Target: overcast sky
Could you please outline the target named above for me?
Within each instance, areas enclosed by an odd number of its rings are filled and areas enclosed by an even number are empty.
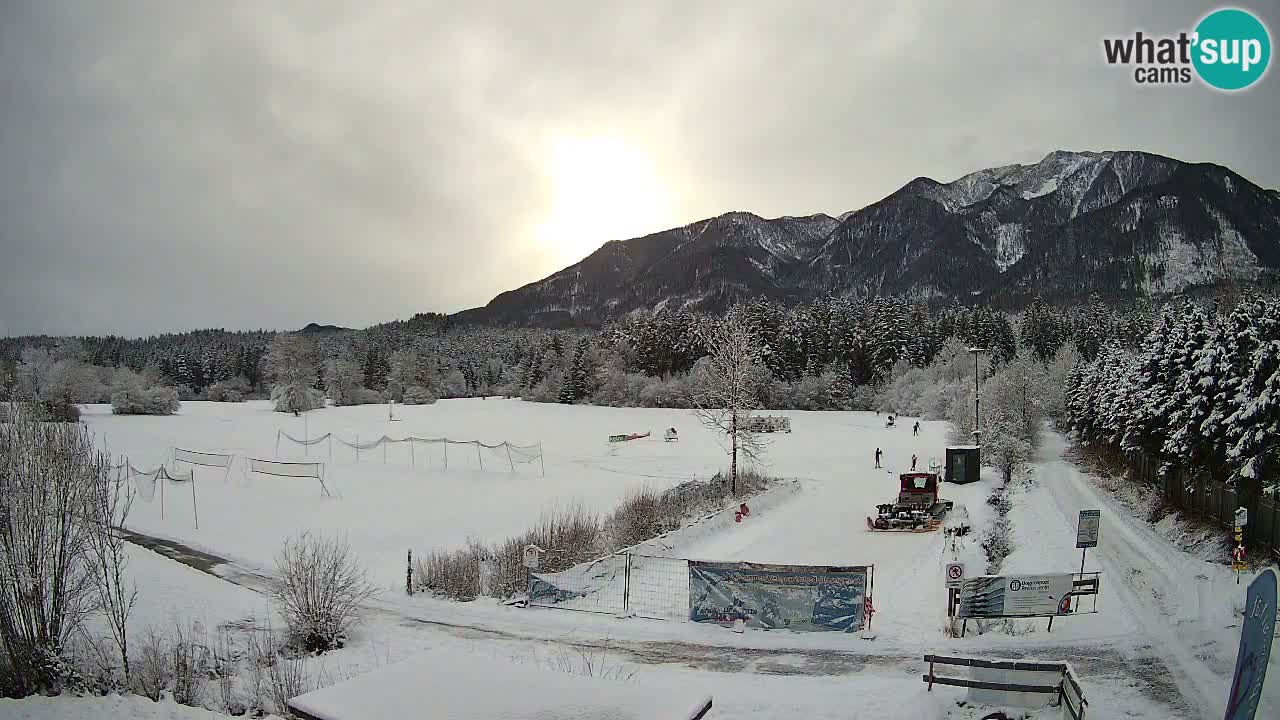
[[[1225,165],[1265,187],[1280,187],[1280,84],[1275,71],[1248,92],[1229,95],[1194,86],[1137,88],[1129,72],[1102,62],[1102,37],[1188,30],[1213,4],[1166,1],[1158,11],[1099,3],[791,2],[761,0],[645,2],[433,2],[402,0],[307,2],[115,2],[5,0],[0,7],[0,333],[140,334],[201,327],[296,328],[312,321],[360,327],[425,311],[460,311],[568,265],[599,244],[740,209],[767,216],[844,212],[874,202],[920,174],[946,182],[982,167],[1037,160],[1053,149],[1138,149]],[[1253,5],[1276,34],[1280,13],[1270,1]]]

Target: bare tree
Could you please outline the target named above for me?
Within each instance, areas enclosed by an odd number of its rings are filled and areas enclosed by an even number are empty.
[[[111,472],[108,456],[96,450],[86,432],[78,425],[37,423],[20,411],[13,422],[0,425],[0,640],[20,693],[59,690],[62,683],[62,654],[67,640],[96,605],[95,582],[87,548],[92,539],[95,492]]]
[[[91,557],[90,567],[97,592],[99,609],[106,620],[121,660],[125,686],[129,686],[131,673],[127,627],[137,596],[136,586],[124,576],[128,561],[124,539],[120,532],[130,512],[135,495],[127,483],[125,468],[121,467],[114,473],[100,477],[93,499],[92,522],[87,544]]]
[[[740,322],[737,311],[730,311],[727,315],[709,324],[705,337],[708,354],[694,366],[694,415],[707,427],[723,436],[730,459],[731,492],[738,493],[738,454],[753,462],[762,457],[768,443],[755,431],[751,420],[753,410],[759,408],[762,377],[759,348],[754,339]]]
[[[288,624],[292,641],[306,651],[323,652],[342,646],[349,628],[358,620],[360,606],[376,592],[345,541],[337,538],[320,538],[305,532],[288,539],[276,556],[278,580],[273,593]]]

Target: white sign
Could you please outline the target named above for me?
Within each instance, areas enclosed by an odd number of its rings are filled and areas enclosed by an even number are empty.
[[[1100,517],[1100,510],[1079,510],[1077,538],[1076,547],[1081,548],[1097,547],[1099,535]]]
[[[1246,526],[1248,518],[1247,508],[1241,507],[1235,511],[1234,521],[1235,519],[1235,527],[1242,527]]]
[[[1074,579],[1071,573],[1043,575],[993,576],[980,576],[963,580],[958,618],[1023,617],[1050,616],[1067,613]]]
[[[530,570],[537,570],[540,565],[540,554],[545,551],[534,545],[529,545],[524,549],[523,565]]]
[[[961,587],[964,577],[964,565],[961,563],[947,563],[945,573],[946,587],[951,588],[957,588]]]

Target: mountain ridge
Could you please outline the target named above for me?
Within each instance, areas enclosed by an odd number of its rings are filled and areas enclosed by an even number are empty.
[[[1187,163],[1157,154],[1119,150],[1077,152],[1054,150],[1033,165],[1014,164],[976,170],[946,184],[922,175],[868,206],[834,216],[823,213],[765,218],[746,211],[733,211],[634,239],[609,241],[581,261],[537,281],[499,294],[487,305],[455,314],[456,321],[546,326],[595,325],[631,311],[685,308],[713,312],[740,298],[757,296],[790,303],[825,295],[899,294],[929,301],[967,301],[974,298],[1016,307],[1037,296],[1073,301],[1093,293],[1120,298],[1158,297],[1205,285],[1256,281],[1280,271],[1280,191],[1263,188],[1215,163]]]

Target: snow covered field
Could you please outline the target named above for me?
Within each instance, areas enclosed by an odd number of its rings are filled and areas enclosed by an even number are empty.
[[[238,465],[224,483],[219,470],[197,468],[200,529],[194,529],[186,487],[170,485],[163,519],[157,503],[138,502],[129,525],[138,532],[177,540],[233,560],[247,572],[269,572],[278,543],[295,530],[345,533],[385,591],[349,647],[312,662],[312,672],[336,682],[435,647],[553,665],[564,652],[608,642],[616,662],[663,685],[706,690],[717,698],[713,717],[968,717],[953,704],[964,691],[941,689],[926,694],[919,677],[924,652],[1071,661],[1091,697],[1090,717],[1202,717],[1221,712],[1234,660],[1243,590],[1226,570],[1180,552],[1093,488],[1087,477],[1062,459],[1062,438],[1049,434],[1028,486],[1019,482],[1011,494],[1012,553],[1003,564],[1006,572],[1072,572],[1080,565],[1074,542],[1075,512],[1088,506],[1103,509],[1102,546],[1090,553],[1087,569],[1103,571],[1099,613],[1060,619],[1047,634],[1044,620],[1016,622],[1014,632],[945,639],[942,567],[954,557],[978,575],[987,562],[979,543],[995,512],[986,502],[995,482],[943,487],[943,496],[966,506],[975,531],[951,549],[941,534],[868,533],[863,518],[896,494],[896,473],[908,470],[914,452],[922,468],[945,454],[945,424],[925,422],[915,438],[905,417],[891,430],[873,413],[791,413],[793,433],[773,435],[767,472],[798,481],[762,499],[744,523],[712,523],[665,537],[665,555],[702,559],[813,564],[875,564],[875,642],[839,633],[749,632],[741,636],[713,626],[552,610],[509,608],[492,601],[458,603],[402,595],[404,551],[456,547],[470,536],[493,541],[523,531],[544,510],[576,503],[606,513],[637,487],[669,487],[692,477],[708,477],[727,463],[717,441],[685,411],[545,405],[492,399],[395,408],[398,421],[388,422],[386,406],[322,409],[300,419],[273,412],[264,404],[185,403],[179,416],[160,418],[110,416],[108,407],[90,406],[84,418],[113,453],[127,453],[139,467],[155,467],[173,446],[273,459],[278,428],[298,437],[334,432],[344,439],[413,436],[543,445],[546,473],[535,464],[468,466],[451,445],[448,471],[418,454],[413,468],[404,444],[360,454],[335,444],[329,474],[336,497],[323,497],[315,480],[242,475]],[[132,556],[142,595],[135,626],[164,625],[181,615],[212,624],[270,615],[264,596],[139,549]],[[1258,716],[1280,709],[1275,666]],[[608,434],[653,431],[650,439],[610,445]],[[281,458],[303,459],[302,448],[281,443]],[[662,429],[678,427],[680,442],[663,443]],[[884,469],[872,468],[875,447],[885,450]],[[320,444],[308,454],[328,461],[328,448]]]
[[[380,584],[398,587],[403,580],[405,552],[458,547],[470,537],[491,541],[518,534],[534,523],[542,511],[578,504],[603,513],[613,510],[628,493],[644,487],[667,488],[693,478],[707,478],[729,464],[714,435],[697,424],[689,411],[562,406],[490,398],[442,401],[430,406],[397,406],[393,423],[385,406],[326,408],[300,418],[271,411],[266,402],[235,404],[188,402],[172,417],[113,416],[108,406],[87,406],[83,418],[113,454],[127,454],[134,466],[149,469],[164,461],[172,447],[274,460],[278,429],[300,439],[332,432],[352,443],[382,437],[438,437],[543,446],[545,475],[539,462],[516,464],[514,474],[505,454],[451,444],[446,471],[440,446],[416,445],[412,462],[408,444],[391,445],[356,455],[341,443],[315,445],[307,450],[283,439],[279,459],[326,461],[326,478],[336,497],[324,497],[315,480],[243,473],[239,462],[224,482],[222,469],[195,467],[200,528],[196,529],[188,486],[168,484],[163,519],[158,502],[136,502],[129,526],[142,533],[170,538],[254,565],[270,567],[276,549],[288,535],[303,530],[344,533]],[[874,413],[795,413],[792,434],[773,434],[766,472],[838,488],[839,503],[825,509],[828,517],[859,526],[876,505],[896,495],[896,472],[908,470],[913,452],[922,466],[944,455],[944,427],[938,423],[923,423],[920,437],[913,437],[908,425],[888,430]],[[798,529],[791,547],[804,546],[793,562],[875,563],[878,551],[838,538],[807,538]],[[652,431],[650,438],[611,445],[610,434]],[[885,450],[884,470],[871,469],[876,446]],[[662,431],[673,426],[680,430],[679,442],[663,442]],[[760,562],[778,559],[777,551],[761,548],[767,557],[742,556]]]

